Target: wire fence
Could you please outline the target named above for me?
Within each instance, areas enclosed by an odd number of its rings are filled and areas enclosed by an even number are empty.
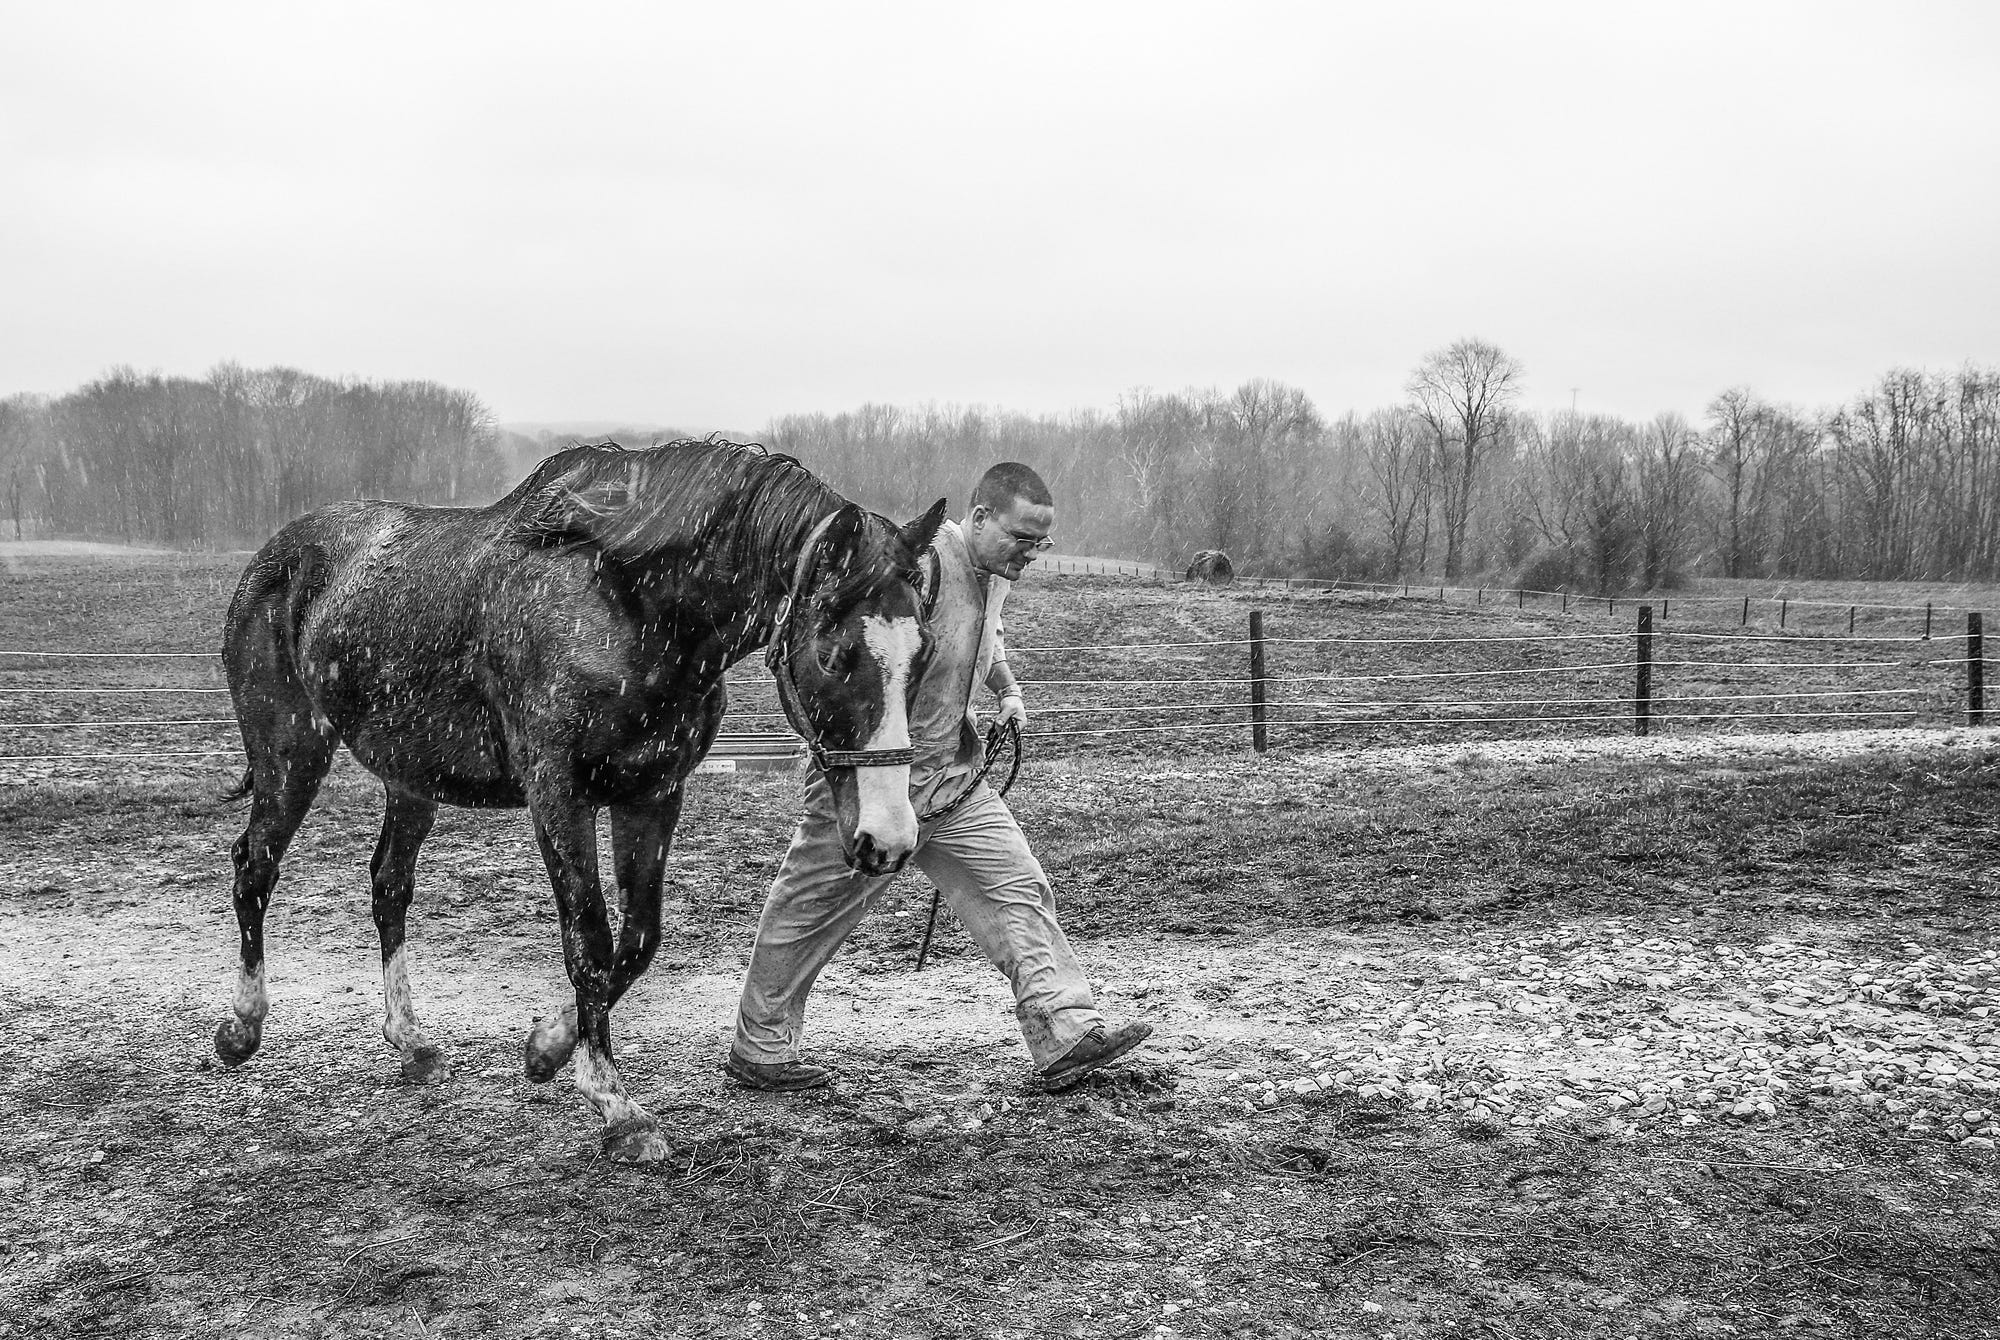
[[[1547,589],[1415,581],[1377,582],[1342,579],[1235,575],[1214,583],[1171,568],[1134,561],[1051,555],[1038,561],[1036,570],[1053,574],[1120,577],[1163,584],[1181,583],[1242,588],[1255,591],[1346,592],[1392,599],[1434,602],[1440,606],[1491,610],[1511,607],[1520,612],[1575,614],[1629,615],[1640,604],[1653,606],[1657,621],[1667,623],[1678,610],[1683,618],[1733,622],[1740,627],[1827,628],[1844,624],[1851,635],[1864,623],[1906,623],[1927,638],[1945,622],[1961,621],[1975,607],[1937,600],[1921,604],[1817,599],[1783,592],[1767,595],[1708,594],[1695,592],[1606,595]]]
[[[1423,637],[1267,635],[1263,611],[1250,611],[1244,637],[1030,645],[1010,648],[1010,663],[1028,689],[1033,722],[1025,740],[1036,753],[1287,748],[1451,739],[1885,726],[1987,724],[1982,616],[1973,611],[1948,632],[1930,610],[1931,637],[1921,633],[1753,632],[1744,628],[1664,626],[1644,604],[1618,630],[1496,630]],[[216,654],[196,651],[80,650],[0,647],[0,782],[30,780],[83,764],[240,759],[235,719],[211,710],[227,689]],[[771,681],[750,658],[728,680],[731,703],[723,730],[750,734],[787,732]]]

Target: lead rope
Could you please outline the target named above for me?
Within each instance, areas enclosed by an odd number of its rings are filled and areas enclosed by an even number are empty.
[[[947,817],[961,807],[993,769],[1003,747],[1011,745],[1011,761],[1005,780],[996,788],[995,795],[1004,797],[1017,777],[1022,762],[1022,747],[1018,723],[1011,720],[1002,725],[997,723],[989,729],[981,768],[951,802],[918,817],[919,825]],[[941,899],[941,888],[934,885],[926,927],[916,964],[916,972],[923,970],[932,941]]]

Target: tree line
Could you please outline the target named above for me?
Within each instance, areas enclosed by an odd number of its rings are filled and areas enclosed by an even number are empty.
[[[1199,549],[1223,549],[1242,572],[1377,582],[1428,577],[1601,593],[1676,586],[1690,576],[1967,580],[2000,578],[2000,370],[1892,371],[1844,405],[1812,412],[1772,403],[1741,386],[1720,392],[1695,424],[1671,412],[1640,423],[1609,415],[1526,411],[1518,405],[1525,370],[1507,353],[1481,340],[1461,340],[1419,361],[1399,402],[1330,419],[1298,388],[1258,378],[1231,390],[1131,391],[1109,408],[1037,415],[978,407],[881,405],[778,417],[759,438],[799,458],[846,494],[897,518],[917,514],[943,491],[959,512],[974,480],[994,460],[1033,464],[1056,490],[1062,549],[1181,566]],[[566,439],[501,434],[476,396],[427,382],[335,382],[286,368],[251,371],[225,364],[200,381],[119,371],[57,399],[0,400],[0,469],[16,534],[87,534],[179,546],[254,543],[296,514],[334,498],[376,497],[468,505],[496,498],[537,457]],[[610,434],[635,446],[660,434]]]
[[[510,482],[492,415],[474,394],[424,381],[332,380],[285,367],[252,370],[226,363],[200,379],[144,375],[123,367],[57,399],[18,395],[0,401],[0,487],[6,488],[5,524],[14,536],[74,534],[173,547],[222,547],[258,543],[290,518],[327,502],[363,496],[442,504],[489,501]]]
[[[1133,391],[1108,410],[1037,416],[959,407],[866,405],[852,412],[791,415],[771,423],[765,440],[805,461],[853,496],[894,515],[915,514],[944,487],[966,491],[987,463],[1011,457],[1036,466],[1057,493],[1062,549],[1183,566],[1197,550],[1223,549],[1245,573],[1384,582],[1428,576],[1597,593],[1675,587],[1692,576],[1965,580],[2000,578],[2000,370],[1969,367],[1946,375],[1896,369],[1842,407],[1810,412],[1773,403],[1740,386],[1719,393],[1696,424],[1673,412],[1640,423],[1609,415],[1521,410],[1522,365],[1492,344],[1466,339],[1426,356],[1410,375],[1404,401],[1328,420],[1301,389],[1258,379],[1231,390]]]

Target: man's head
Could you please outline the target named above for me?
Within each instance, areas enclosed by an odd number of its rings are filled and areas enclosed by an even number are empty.
[[[1050,536],[1055,516],[1052,496],[1043,480],[1031,467],[1015,462],[1003,462],[988,469],[975,488],[963,528],[974,564],[979,570],[1016,581],[1039,554],[1051,546]]]

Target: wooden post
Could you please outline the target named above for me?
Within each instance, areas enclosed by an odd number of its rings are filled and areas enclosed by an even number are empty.
[[[1747,627],[1750,600],[1747,596],[1743,599],[1741,625]]]
[[[1669,598],[1663,597],[1661,605],[1660,618],[1663,622],[1667,619],[1669,606],[1670,602]]]
[[[1635,735],[1643,737],[1649,734],[1653,628],[1652,607],[1641,604],[1638,610],[1637,624],[1635,689],[1633,706]]]
[[[1439,588],[1439,597],[1441,604],[1445,602],[1446,596],[1446,589],[1442,584]]]
[[[1983,682],[1983,617],[1979,612],[1968,613],[1966,665],[1967,699],[1967,725],[1978,726],[1984,725]]]
[[[1250,664],[1252,741],[1254,751],[1260,754],[1267,751],[1265,637],[1262,611],[1252,611],[1250,615]]]
[[[1782,631],[1786,628],[1788,608],[1788,598],[1781,599],[1781,614],[1780,625]]]
[[[1568,594],[1565,588],[1562,593],[1562,611],[1565,615],[1568,611]]]
[[[1517,607],[1523,610],[1525,609],[1525,589],[1517,589]]]
[[[1851,637],[1855,631],[1856,607],[1851,604],[1848,631]]]
[[[1615,616],[1615,600],[1607,597],[1607,617]]]
[[[1923,640],[1930,640],[1932,635],[1932,606],[1930,602],[1927,602]]]

